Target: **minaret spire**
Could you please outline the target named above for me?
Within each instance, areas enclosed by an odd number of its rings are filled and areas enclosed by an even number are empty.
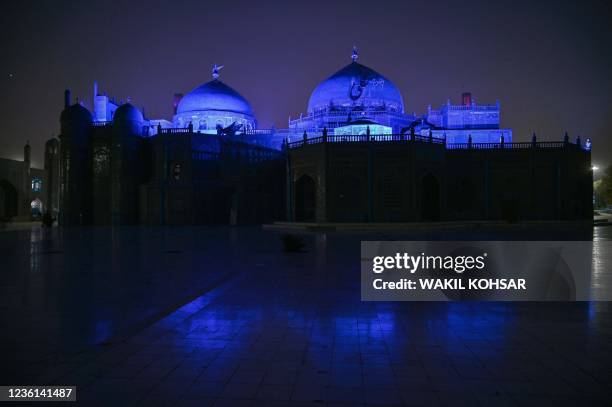
[[[358,50],[357,46],[353,45],[351,58],[352,60],[352,62],[356,62],[358,58]]]
[[[212,70],[212,76],[214,80],[216,80],[220,77],[219,72],[224,66],[219,66],[216,64],[214,64]]]

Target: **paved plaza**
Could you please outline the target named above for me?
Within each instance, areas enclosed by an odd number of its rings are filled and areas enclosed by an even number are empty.
[[[476,406],[607,405],[612,396],[612,305],[608,302],[555,303],[427,302],[361,302],[359,286],[360,239],[392,239],[465,239],[462,231],[415,232],[407,235],[328,232],[299,234],[305,245],[303,252],[283,253],[280,233],[256,228],[195,228],[173,229],[129,227],[43,231],[38,228],[0,233],[1,266],[0,279],[0,343],[2,384],[43,384],[76,385],[79,405],[308,406],[439,406]],[[600,227],[593,231],[597,290],[611,289],[604,271],[612,269],[610,246],[611,227]],[[495,231],[481,230],[470,235],[471,240],[500,238]],[[524,239],[520,230],[510,238]]]

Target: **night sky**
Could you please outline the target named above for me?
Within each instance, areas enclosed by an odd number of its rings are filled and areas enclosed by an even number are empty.
[[[561,140],[564,132],[594,139],[593,162],[601,167],[612,162],[612,13],[605,1],[568,3],[546,2],[448,1],[413,2],[409,1],[326,2],[201,1],[17,1],[10,4],[5,0],[0,6],[0,55],[1,111],[0,156],[21,159],[23,143],[30,139],[35,166],[42,166],[43,142],[59,132],[59,115],[63,107],[63,91],[67,86],[89,106],[92,101],[92,82],[97,79],[100,89],[119,99],[130,97],[134,104],[145,109],[147,118],[171,118],[173,93],[188,91],[209,79],[212,63],[225,65],[220,78],[244,95],[252,104],[261,128],[286,127],[288,117],[305,112],[310,91],[322,80],[349,62],[353,43],[360,48],[360,61],[391,79],[402,92],[407,112],[423,113],[429,103],[436,107],[449,99],[458,104],[461,91],[471,91],[478,103],[502,103],[502,126],[513,128],[515,141],[529,140],[532,130],[542,139]]]

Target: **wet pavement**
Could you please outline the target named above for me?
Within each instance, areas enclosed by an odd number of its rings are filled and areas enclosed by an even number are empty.
[[[78,385],[77,398],[82,405],[268,405],[272,406],[371,405],[608,405],[612,380],[612,306],[610,302],[571,303],[369,303],[359,301],[359,241],[367,236],[339,232],[300,235],[307,245],[302,253],[282,253],[279,233],[253,228],[193,228],[171,229],[133,227],[116,229],[23,230],[0,233],[0,333],[2,384],[45,384]],[[609,290],[607,270],[612,273],[611,226],[594,229],[594,273],[599,273],[598,290]],[[463,232],[428,233],[420,231],[406,237],[393,234],[367,235],[368,239],[463,239]],[[500,239],[497,231],[481,230],[470,234],[469,239]],[[526,238],[517,232],[512,239]],[[551,239],[543,233],[535,238]]]

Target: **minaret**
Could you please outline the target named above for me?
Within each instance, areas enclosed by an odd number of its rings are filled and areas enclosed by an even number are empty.
[[[172,104],[173,108],[173,114],[176,115],[177,113],[178,106],[180,102],[183,97],[183,94],[181,93],[175,93],[174,95]]]
[[[29,139],[26,143],[26,144],[24,147],[24,163],[27,163],[28,167],[30,166],[31,158],[31,148],[29,144]]]
[[[71,104],[71,93],[70,89],[65,89],[64,94],[64,108],[68,108]]]
[[[44,184],[43,191],[45,191],[46,201],[46,211],[51,212],[54,216],[57,214],[59,207],[59,170],[60,166],[59,159],[59,140],[52,136],[45,144],[45,150],[44,167],[46,174],[46,183]]]
[[[70,105],[60,114],[60,146],[59,150],[60,156],[60,225],[72,225],[89,224],[91,216],[91,184],[90,180],[91,158],[91,143],[90,132],[93,119],[91,113],[76,100],[76,104],[71,105],[70,94],[68,90],[65,94],[65,104]]]
[[[94,121],[98,121],[98,118],[96,110],[96,98],[98,95],[98,85],[97,81],[94,81],[93,85],[93,89],[92,108],[92,112],[94,119]]]
[[[25,212],[24,215],[30,211],[30,206],[32,189],[31,166],[31,148],[28,140],[24,146],[23,167],[24,165],[23,172],[24,170],[23,186],[24,196],[22,206],[22,208],[25,208]]]

